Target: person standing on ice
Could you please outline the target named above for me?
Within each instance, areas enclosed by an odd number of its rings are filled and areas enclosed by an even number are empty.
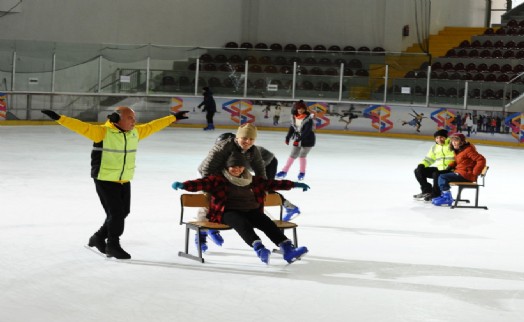
[[[290,168],[296,159],[298,158],[300,167],[298,176],[298,180],[303,180],[306,174],[307,156],[311,150],[315,145],[316,137],[314,131],[314,124],[313,115],[308,111],[305,102],[301,100],[293,106],[291,124],[285,139],[285,142],[288,146],[291,140],[292,142],[292,149],[287,161],[282,170],[276,174],[276,178],[285,178]]]
[[[247,162],[245,157],[237,151],[233,151],[227,159],[220,174],[207,176],[200,179],[190,180],[182,182],[174,182],[172,186],[174,190],[182,189],[193,192],[204,191],[211,195],[208,217],[210,221],[230,225],[251,248],[252,247],[262,262],[269,264],[271,251],[265,248],[260,238],[254,230],[256,228],[264,232],[275,245],[279,246],[285,260],[290,263],[300,258],[309,251],[306,247],[295,247],[292,243],[268,216],[264,212],[264,201],[267,191],[288,190],[292,188],[301,188],[306,192],[309,188],[308,184],[286,180],[269,180],[259,176],[252,176],[250,172],[246,170]]]
[[[201,112],[206,112],[206,114],[207,126],[202,130],[213,130],[215,129],[213,121],[214,114],[216,113],[216,103],[213,97],[213,93],[209,87],[203,87],[203,100],[198,106],[198,108],[204,107]]]
[[[96,190],[106,214],[105,222],[89,239],[88,246],[96,248],[107,256],[119,259],[130,259],[131,255],[121,248],[120,238],[124,231],[125,219],[130,212],[131,188],[131,181],[134,175],[136,154],[139,141],[179,120],[187,119],[186,111],[180,111],[168,116],[140,125],[135,125],[136,121],[135,113],[130,107],[121,106],[116,108],[114,112],[108,116],[106,123],[102,125],[93,125],[73,118],[58,114],[51,110],[41,110],[41,112],[65,127],[94,141],[91,156],[91,176],[94,181]]]

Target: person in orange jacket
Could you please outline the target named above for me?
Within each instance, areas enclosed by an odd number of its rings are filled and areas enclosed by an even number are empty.
[[[478,153],[474,145],[467,141],[464,135],[460,133],[455,133],[450,136],[450,148],[455,152],[455,161],[450,163],[448,167],[452,172],[439,175],[438,182],[440,188],[442,192],[441,196],[432,200],[432,203],[437,206],[450,206],[454,201],[451,194],[449,182],[475,182],[486,165],[486,160],[484,156]]]

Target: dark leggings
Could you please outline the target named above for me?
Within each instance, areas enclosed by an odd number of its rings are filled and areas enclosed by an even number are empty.
[[[223,215],[222,222],[232,227],[249,246],[253,246],[254,241],[262,239],[255,233],[254,227],[265,233],[268,238],[277,246],[283,241],[288,239],[270,218],[263,213],[262,214],[258,208],[253,210],[246,211],[232,210],[226,210]]]
[[[267,179],[274,179],[276,175],[278,167],[278,161],[276,157],[274,157],[270,163],[265,167]]]

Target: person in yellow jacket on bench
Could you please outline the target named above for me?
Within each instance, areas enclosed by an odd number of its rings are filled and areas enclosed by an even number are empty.
[[[136,154],[139,141],[179,120],[187,119],[187,111],[180,111],[145,124],[137,125],[135,112],[129,107],[121,106],[116,108],[114,112],[108,116],[108,120],[102,125],[94,125],[63,115],[59,115],[51,110],[42,110],[41,112],[65,127],[93,141],[93,148],[91,154],[91,176],[94,181],[96,190],[106,214],[103,225],[90,237],[88,245],[96,248],[107,256],[119,259],[130,259],[131,255],[121,248],[120,237],[124,231],[125,219],[130,212],[131,188],[130,183],[134,175]]]

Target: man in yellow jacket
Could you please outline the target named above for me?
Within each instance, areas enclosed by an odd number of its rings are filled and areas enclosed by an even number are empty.
[[[123,235],[125,219],[130,212],[131,187],[130,183],[134,175],[136,154],[139,141],[166,127],[175,121],[188,118],[185,111],[176,112],[172,115],[157,119],[143,125],[135,125],[136,121],[135,111],[128,107],[121,106],[108,116],[107,122],[103,125],[93,125],[73,118],[58,114],[51,110],[42,110],[42,112],[63,126],[93,141],[93,149],[91,155],[91,176],[94,180],[96,190],[106,214],[106,219],[98,231],[90,237],[88,245],[96,248],[108,257],[114,257],[118,259],[131,259],[130,254],[123,250],[120,244],[120,236]]]
[[[441,195],[441,192],[438,183],[438,178],[440,174],[451,172],[448,167],[455,159],[455,155],[449,146],[448,131],[443,129],[440,129],[434,133],[435,144],[430,149],[425,157],[418,165],[414,172],[417,180],[420,185],[421,193],[414,195],[414,199],[429,201]],[[427,180],[429,178],[433,179],[433,186]]]

